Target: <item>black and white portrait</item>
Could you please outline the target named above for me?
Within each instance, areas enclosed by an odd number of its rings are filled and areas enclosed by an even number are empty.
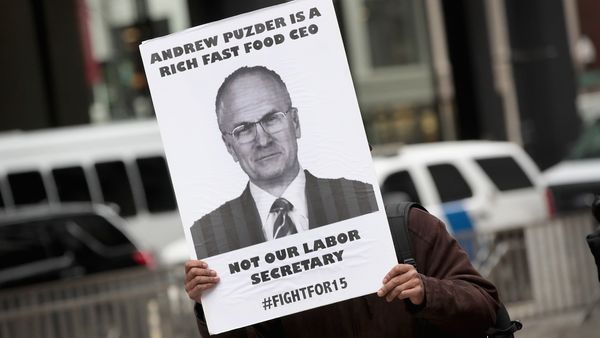
[[[220,132],[222,141],[231,158],[248,177],[248,182],[239,196],[224,203],[214,210],[195,221],[191,227],[191,233],[197,257],[207,257],[305,231],[377,211],[378,207],[372,184],[345,177],[325,178],[312,175],[310,167],[304,167],[298,153],[298,141],[302,135],[302,107],[296,107],[284,80],[278,73],[264,66],[242,66],[228,75],[218,89],[215,101],[216,127]]]
[[[332,1],[307,0],[290,2],[200,26],[143,43],[140,48],[175,193],[187,250],[192,258],[202,260],[220,276],[217,286],[201,295],[204,314],[210,333],[218,333],[371,293],[381,285],[381,279],[397,261],[357,98]],[[314,285],[333,285],[332,291],[281,306],[265,308],[264,299]],[[232,37],[232,33],[265,26],[265,30],[246,36]],[[282,23],[278,26],[268,24],[276,21]],[[163,73],[166,66],[171,75]]]

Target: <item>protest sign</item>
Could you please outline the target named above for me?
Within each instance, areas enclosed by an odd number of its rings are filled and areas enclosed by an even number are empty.
[[[205,260],[222,278],[215,288],[203,294],[202,303],[210,333],[218,333],[327,304],[375,292],[380,287],[383,277],[396,262],[393,246],[334,10],[331,0],[304,0],[291,2],[197,27],[145,42],[140,47],[191,257]]]

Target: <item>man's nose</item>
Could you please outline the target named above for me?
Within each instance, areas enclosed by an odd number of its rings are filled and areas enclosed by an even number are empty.
[[[257,144],[261,146],[268,144],[271,138],[271,136],[264,128],[261,123],[257,123],[255,126],[256,132],[255,139]]]

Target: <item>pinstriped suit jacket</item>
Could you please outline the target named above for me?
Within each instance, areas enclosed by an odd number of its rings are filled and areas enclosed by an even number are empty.
[[[191,233],[197,255],[199,259],[260,243],[265,241],[261,220],[248,186],[239,197],[227,202],[195,222],[191,227]],[[308,217],[310,229],[370,213],[378,210],[373,188],[370,184],[343,178],[333,179],[317,178],[305,169],[306,179],[305,193],[307,197]]]

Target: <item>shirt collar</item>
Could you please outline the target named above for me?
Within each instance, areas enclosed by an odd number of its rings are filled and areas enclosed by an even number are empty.
[[[304,170],[300,167],[298,174],[282,194],[281,196],[290,202],[294,207],[294,211],[307,218],[308,216],[307,205],[305,193],[306,177]],[[254,200],[263,225],[267,223],[267,218],[270,212],[271,207],[274,202],[279,196],[274,196],[259,187],[250,181],[249,186],[251,194]]]

